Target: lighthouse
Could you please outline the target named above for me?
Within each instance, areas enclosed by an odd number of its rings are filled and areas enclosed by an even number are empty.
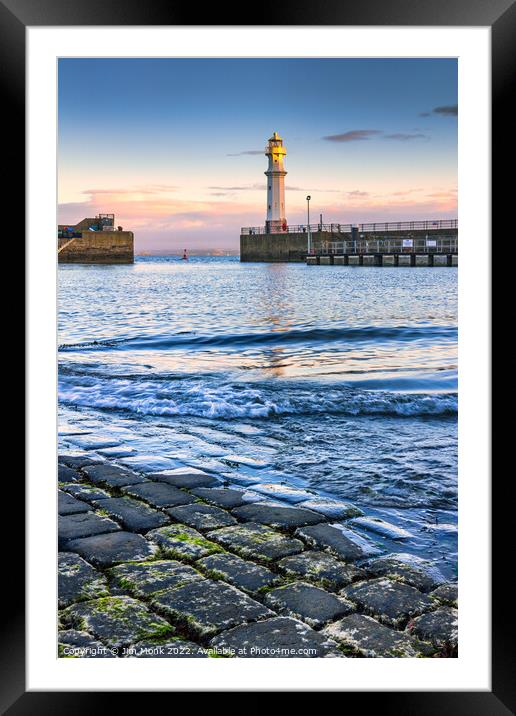
[[[286,149],[283,144],[283,140],[279,136],[276,131],[268,141],[265,153],[269,160],[268,170],[264,173],[267,177],[267,206],[266,233],[277,233],[286,231],[287,227],[285,208],[285,193],[284,178],[287,173],[284,169],[283,161],[286,154]]]

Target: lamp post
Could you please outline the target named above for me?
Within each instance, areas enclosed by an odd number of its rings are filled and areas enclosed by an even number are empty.
[[[311,197],[309,194],[306,198],[307,202],[307,217],[308,247],[308,254],[312,253],[311,252],[311,242],[310,221],[310,203]]]

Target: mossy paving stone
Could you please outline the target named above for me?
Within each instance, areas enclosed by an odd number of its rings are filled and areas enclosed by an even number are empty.
[[[124,531],[119,531],[111,534],[104,534],[70,541],[67,545],[68,550],[79,554],[92,564],[99,567],[109,567],[121,562],[132,561],[144,561],[154,558],[159,548],[140,535]]]
[[[320,628],[330,621],[338,619],[354,611],[354,605],[346,599],[304,582],[296,582],[272,590],[267,593],[264,600],[265,604],[278,613],[287,616],[302,620],[315,629]]]
[[[199,530],[209,530],[232,525],[237,524],[237,520],[226,511],[220,508],[200,503],[194,503],[192,504],[166,509],[167,514],[175,521],[182,523]]]
[[[233,587],[217,581],[206,580],[192,582],[181,587],[161,591],[153,596],[150,601],[152,608],[165,615],[180,626],[195,638],[206,638],[234,626],[267,617],[273,616],[273,612],[247,595]]]
[[[198,560],[197,564],[207,571],[208,575],[214,579],[219,578],[225,581],[239,589],[253,594],[278,582],[280,578],[267,568],[242,559],[236,555],[228,554],[215,554]]]
[[[458,587],[457,583],[446,583],[433,590],[429,595],[432,598],[442,603],[450,606],[457,607],[458,599]]]
[[[194,497],[179,488],[164,483],[148,482],[146,483],[122,488],[122,492],[131,496],[141,499],[155,507],[163,508],[189,504],[195,501]]]
[[[412,635],[414,635],[423,640],[429,641],[440,647],[449,647],[453,650],[457,649],[458,637],[458,610],[448,607],[442,607],[434,611],[415,618],[407,625],[407,631]]]
[[[58,515],[65,515],[83,513],[91,511],[92,507],[85,503],[58,489]]]
[[[62,454],[58,456],[58,463],[66,466],[75,470],[80,469],[88,465],[103,464],[101,460],[97,458],[86,455],[70,455]]]
[[[97,515],[92,512],[81,513],[63,516],[58,516],[58,539],[60,548],[66,548],[66,551],[70,551],[67,545],[69,541],[84,537],[112,532],[120,530],[119,524],[110,519]]]
[[[112,658],[115,656],[110,649],[86,632],[71,629],[59,631],[58,636],[58,656],[61,658]]]
[[[343,657],[337,646],[336,642],[322,634],[313,630],[307,625],[295,619],[286,617],[276,617],[267,620],[236,627],[220,634],[210,641],[210,646],[215,649],[228,652],[238,658],[318,658]]]
[[[320,524],[312,526],[299,528],[295,533],[296,537],[300,537],[310,546],[318,550],[325,550],[337,557],[346,561],[354,561],[365,557],[364,551],[359,546],[346,536],[336,527],[326,524]]]
[[[108,646],[119,648],[145,639],[162,637],[173,634],[173,628],[166,620],[153,613],[142,603],[130,597],[121,596],[103,598],[70,606],[61,613],[63,621],[76,629],[89,632]]]
[[[62,490],[87,503],[97,504],[101,499],[107,499],[111,497],[110,493],[98,487],[82,483],[80,484],[69,484],[62,486]]]
[[[58,604],[60,609],[74,602],[86,600],[108,595],[107,579],[77,554],[64,552],[58,554]]]
[[[64,465],[58,465],[58,483],[75,483],[80,481],[81,477],[80,473],[78,471]]]
[[[161,482],[180,488],[188,489],[200,487],[207,487],[220,485],[220,483],[216,478],[201,471],[178,471],[174,470],[161,473],[154,473],[147,476],[151,480]]]
[[[293,507],[288,507],[267,505],[260,503],[246,505],[232,510],[232,513],[241,521],[264,524],[277,529],[288,530],[293,530],[299,527],[316,524],[327,520],[322,514],[318,514],[309,510]]]
[[[266,563],[274,562],[279,559],[302,551],[304,546],[300,540],[287,537],[266,526],[253,523],[248,523],[220,529],[208,533],[208,537],[221,544],[229,550],[237,553],[244,558],[253,558]]]
[[[82,469],[89,481],[97,485],[106,485],[109,487],[120,487],[128,485],[136,484],[145,482],[145,478],[127,469],[120,468],[109,463],[104,463],[99,465],[86,466]]]
[[[229,488],[207,488],[199,487],[191,490],[192,494],[216,506],[223,508],[230,509],[248,504],[250,500],[244,498],[245,493],[242,491]]]
[[[130,592],[133,596],[142,598],[168,588],[181,586],[192,581],[203,579],[203,575],[193,568],[173,560],[146,563],[130,564],[121,564],[111,569],[109,573],[116,583]]]
[[[377,577],[381,576],[396,580],[410,585],[424,592],[427,592],[433,589],[443,581],[442,575],[426,560],[416,560],[410,555],[400,555],[392,554],[370,560],[366,566],[367,570]]]
[[[107,512],[109,516],[115,519],[127,530],[140,533],[166,525],[170,522],[169,518],[161,512],[158,511],[141,502],[128,497],[119,497],[100,500],[98,505],[102,510]]]
[[[358,653],[365,657],[382,657],[393,658],[397,657],[412,658],[431,655],[435,650],[428,644],[421,642],[402,632],[398,632],[380,623],[371,617],[355,613],[329,625],[322,630],[322,634],[338,642],[351,651]]]
[[[326,552],[310,550],[300,554],[284,558],[277,565],[278,569],[287,576],[300,577],[313,581],[329,589],[338,590],[359,579],[363,579],[367,574],[363,570],[353,565],[342,562]]]
[[[181,559],[194,560],[222,550],[219,546],[211,541],[195,530],[185,525],[177,525],[173,524],[168,526],[157,529],[147,533],[146,538],[152,540],[159,545],[162,551],[165,555]]]
[[[175,639],[162,642],[150,641],[142,641],[128,648],[128,653],[124,654],[125,658],[210,658],[206,649],[190,641],[179,639]]]
[[[411,586],[383,578],[379,578],[354,584],[344,589],[339,593],[356,604],[359,610],[366,612],[383,623],[397,627],[403,626],[410,617],[416,616],[435,605],[431,598]]]

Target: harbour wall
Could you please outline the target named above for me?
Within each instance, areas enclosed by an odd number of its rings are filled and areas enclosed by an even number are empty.
[[[458,230],[454,228],[448,229],[431,229],[425,228],[383,232],[375,231],[360,232],[359,237],[353,237],[351,232],[312,231],[311,236],[312,253],[318,256],[353,253],[358,255],[371,254],[380,255],[419,254],[428,253],[453,255],[457,253]],[[240,234],[240,261],[245,262],[305,262],[308,254],[308,234],[304,232],[285,232],[273,234]],[[428,240],[437,242],[435,249],[426,249]],[[403,242],[410,238],[414,244],[412,248],[404,247]]]
[[[134,262],[134,233],[129,231],[101,231],[97,232],[83,231],[81,236],[72,239],[64,238],[58,239],[58,263],[115,264],[125,264]]]

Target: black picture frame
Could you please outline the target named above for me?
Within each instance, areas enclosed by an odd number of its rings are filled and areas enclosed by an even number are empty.
[[[512,0],[436,0],[424,2],[413,0],[364,0],[353,3],[331,0],[316,5],[305,0],[291,0],[280,5],[266,1],[256,5],[250,18],[233,2],[202,6],[203,23],[197,23],[200,7],[166,0],[0,0],[0,86],[8,132],[4,134],[3,152],[5,173],[10,177],[8,205],[17,217],[24,217],[25,75],[26,28],[30,26],[125,25],[149,26],[224,25],[253,25],[472,26],[490,26],[492,33],[492,126],[493,130],[492,159],[494,186],[492,197],[493,235],[502,237],[508,210],[512,204],[515,181],[503,178],[514,174],[514,117],[508,110],[514,84],[516,45],[516,2]],[[513,522],[514,490],[509,479],[493,493],[492,546],[493,587],[492,594],[492,692],[366,692],[346,694],[346,710],[357,696],[362,707],[379,708],[384,713],[428,715],[484,715],[495,716],[516,713],[516,685],[510,625],[514,622],[512,598],[508,592],[508,575],[511,571],[503,525]],[[9,608],[4,610],[3,646],[0,652],[1,710],[11,716],[26,714],[80,714],[119,707],[120,694],[91,692],[25,692],[25,618],[22,586],[25,581],[23,565],[17,559],[9,563],[9,581],[19,586]],[[4,505],[21,504],[24,498],[21,479],[4,480]],[[139,708],[148,694],[131,694],[133,708]],[[493,455],[503,444],[502,430],[493,445]],[[22,247],[18,244],[16,258],[19,266]]]

